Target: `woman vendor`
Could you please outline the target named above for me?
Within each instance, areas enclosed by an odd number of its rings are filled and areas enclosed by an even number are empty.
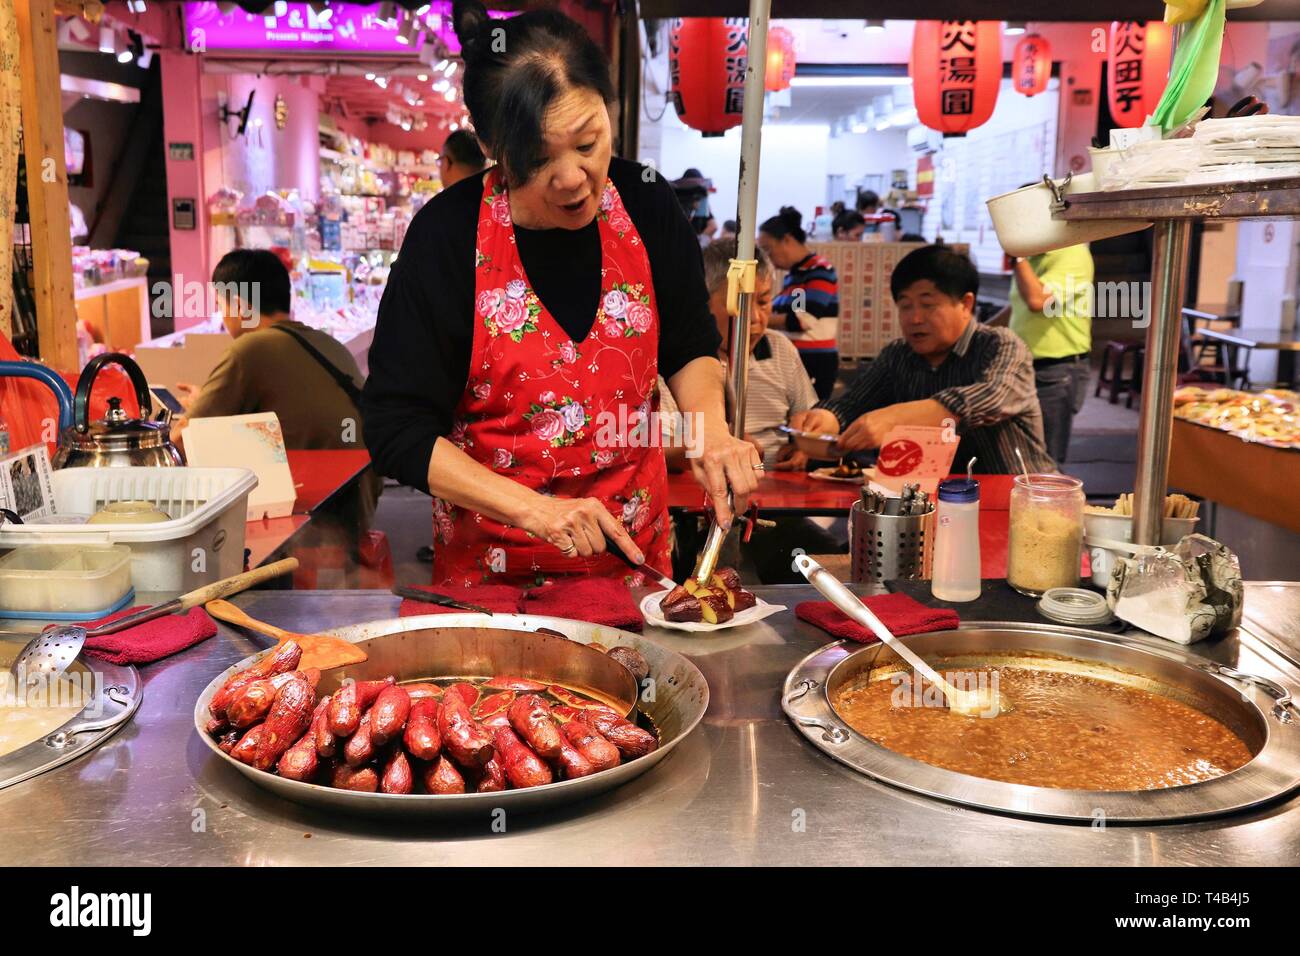
[[[694,415],[702,440],[690,465],[724,527],[745,504],[762,466],[754,446],[732,437],[725,420],[723,378],[698,244],[669,184],[651,170],[611,156],[610,106],[615,100],[608,62],[580,25],[553,11],[533,11],[505,20],[490,19],[482,3],[457,4],[453,13],[465,60],[464,98],[480,141],[496,165],[447,189],[426,204],[411,224],[382,299],[363,400],[365,437],[378,470],[434,495],[434,583],[449,586],[495,583],[524,584],[563,574],[629,575],[628,567],[605,550],[608,538],[632,560],[670,574],[665,460],[650,413],[656,406],[656,375],[663,374],[683,415]]]

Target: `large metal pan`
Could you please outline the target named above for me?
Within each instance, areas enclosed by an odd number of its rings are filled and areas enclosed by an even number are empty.
[[[696,727],[708,707],[709,691],[703,675],[689,660],[638,635],[604,626],[540,616],[465,613],[431,615],[377,621],[334,629],[329,632],[365,647],[368,661],[324,676],[319,689],[327,694],[345,678],[374,679],[392,674],[401,680],[455,676],[486,676],[502,673],[545,679],[614,700],[621,699],[607,689],[632,678],[623,666],[582,645],[596,641],[608,648],[621,645],[635,648],[649,661],[651,683],[641,691],[639,706],[659,730],[660,746],[655,752],[592,776],[553,783],[542,787],[485,794],[450,795],[359,793],[289,780],[254,769],[224,754],[204,731],[210,698],[232,673],[252,664],[255,655],[240,661],[216,677],[199,696],[194,711],[196,731],[215,756],[258,785],[281,796],[306,805],[361,814],[398,817],[453,817],[486,816],[498,810],[528,812],[587,798],[621,785],[651,769]],[[605,672],[604,665],[617,668],[617,672]]]
[[[136,669],[131,666],[117,666],[90,658],[81,658],[69,668],[68,677],[86,688],[85,704],[79,712],[37,740],[0,756],[0,790],[57,767],[88,753],[123,727],[139,707],[142,697],[142,690]],[[7,672],[10,663],[24,647],[31,635],[19,634],[0,637],[0,668]]]
[[[994,811],[1058,820],[1086,820],[1092,822],[1164,822],[1227,814],[1276,799],[1300,787],[1300,716],[1287,688],[1273,675],[1245,674],[1208,661],[1176,645],[1158,649],[1122,636],[1086,630],[1029,624],[982,624],[900,638],[929,663],[941,659],[944,669],[1018,663],[1061,668],[1127,684],[1177,699],[1220,720],[1241,737],[1255,757],[1238,770],[1212,780],[1155,791],[1099,791],[1056,789],[1007,783],[942,769],[886,749],[850,728],[830,705],[841,686],[866,671],[883,679],[904,664],[885,646],[830,643],[803,660],[788,675],[782,693],[783,710],[802,734],[815,746],[853,769],[889,784],[940,799]]]

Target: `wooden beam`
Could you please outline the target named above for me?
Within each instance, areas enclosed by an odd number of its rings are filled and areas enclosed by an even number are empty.
[[[59,370],[77,371],[76,313],[74,304],[67,176],[64,157],[60,74],[56,41],[57,20],[53,0],[13,0],[18,29],[22,89],[21,98],[34,269],[33,293],[36,305],[40,355],[45,363]]]

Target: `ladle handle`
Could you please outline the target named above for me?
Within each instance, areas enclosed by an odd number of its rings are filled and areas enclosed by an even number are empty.
[[[885,643],[911,665],[913,669],[924,675],[948,694],[956,693],[949,684],[908,647],[898,640],[868,607],[831,573],[806,554],[796,556],[795,566],[815,588],[832,602],[837,608],[856,622],[872,631]]]
[[[209,584],[184,594],[179,598],[181,610],[186,610],[219,598],[223,598],[243,591],[255,585],[295,570],[299,565],[298,559],[291,557]]]

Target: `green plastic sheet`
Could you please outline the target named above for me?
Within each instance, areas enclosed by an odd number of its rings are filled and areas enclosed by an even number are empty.
[[[1212,95],[1217,81],[1225,23],[1225,0],[1210,0],[1202,14],[1187,26],[1177,46],[1167,86],[1147,125],[1158,125],[1165,134],[1189,121]]]

